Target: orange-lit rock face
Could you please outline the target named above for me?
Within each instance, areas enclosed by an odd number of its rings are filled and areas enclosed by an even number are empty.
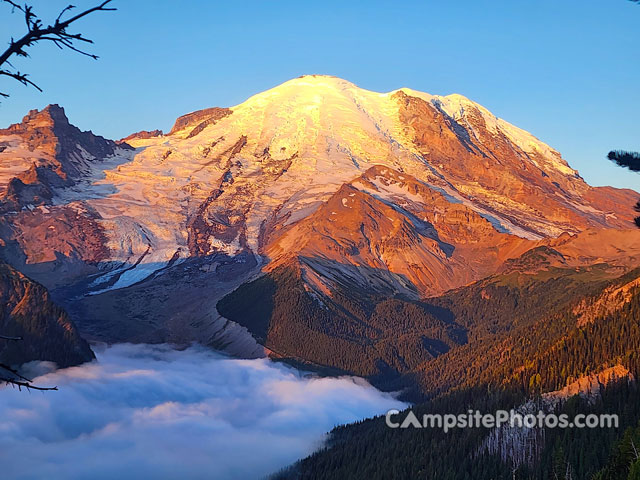
[[[207,126],[213,124],[226,116],[231,114],[231,110],[227,108],[222,108],[214,107],[193,112],[179,117],[175,122],[169,134],[174,134],[179,131],[191,128],[187,136],[195,136]]]
[[[630,227],[637,195],[632,191],[589,187],[554,149],[460,95],[434,96],[406,89],[382,94],[363,90],[344,80],[322,76],[304,76],[261,93],[234,107],[205,109],[180,117],[169,134],[141,133],[120,146],[70,125],[59,106],[28,114],[23,122],[0,132],[0,193],[3,213],[2,238],[29,265],[70,259],[101,264],[101,277],[91,284],[123,289],[152,277],[169,265],[195,258],[205,260],[250,258],[266,270],[287,261],[301,262],[310,281],[321,291],[333,279],[353,275],[360,284],[419,296],[436,294],[494,273],[505,261],[566,232],[576,234],[588,229],[618,229]],[[576,259],[589,243],[575,240]],[[606,250],[618,260],[622,255]]]
[[[114,142],[94,135],[90,132],[83,132],[69,123],[63,109],[57,105],[50,105],[41,111],[32,110],[24,117],[22,122],[0,130],[0,142],[4,147],[0,153],[0,187],[13,176],[27,170],[33,165],[50,168],[64,183],[71,183],[84,173],[87,167],[86,163],[92,159],[103,159],[115,153],[116,146]]]
[[[157,129],[152,131],[143,130],[129,135],[117,141],[118,144],[125,143],[132,140],[144,139],[148,139],[160,136],[164,135],[163,134],[162,130]]]
[[[385,277],[387,283],[406,293],[421,296],[434,295],[481,278],[493,272],[507,258],[521,254],[532,245],[531,241],[496,231],[489,221],[461,203],[451,203],[443,195],[419,182],[414,178],[386,167],[375,166],[350,183],[343,186],[310,216],[288,228],[278,231],[270,237],[264,253],[273,261],[267,268],[272,269],[294,257],[300,258],[307,267],[317,273],[331,267],[338,276],[343,269],[345,278],[357,278],[361,287],[375,286],[378,278]]]
[[[96,263],[108,258],[107,238],[103,229],[96,221],[94,214],[81,208],[61,206],[52,208],[46,212],[40,209],[22,212],[13,218],[14,229],[23,233],[15,239],[26,257],[26,263],[33,264],[55,262],[58,255],[74,258],[90,263]]]
[[[528,134],[494,117],[479,106],[457,96],[449,103],[438,100],[432,103],[400,91],[395,94],[400,106],[400,121],[407,126],[407,132],[425,159],[449,182],[464,195],[477,203],[502,212],[516,223],[520,223],[526,229],[555,236],[565,231],[574,233],[590,226],[628,228],[631,217],[628,209],[616,216],[619,206],[633,201],[634,195],[631,191],[615,190],[615,200],[607,197],[610,192],[605,188],[591,188],[566,163],[559,154]],[[493,120],[493,124],[488,124],[487,119]]]

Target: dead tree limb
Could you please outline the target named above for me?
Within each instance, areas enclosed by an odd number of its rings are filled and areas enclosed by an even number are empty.
[[[12,56],[21,57],[29,57],[26,49],[39,42],[51,42],[61,49],[68,49],[94,59],[99,57],[77,46],[78,43],[92,44],[93,41],[85,37],[80,33],[71,33],[66,30],[70,25],[93,12],[104,11],[113,11],[117,9],[106,6],[113,0],[106,0],[96,6],[69,18],[61,18],[76,7],[69,5],[60,12],[54,23],[45,26],[37,15],[33,12],[33,7],[27,4],[21,5],[12,0],[1,0],[11,6],[13,12],[18,11],[22,12],[27,29],[26,33],[20,38],[15,40],[11,37],[8,48],[0,55],[0,76],[5,76],[13,79],[27,86],[31,85],[38,90],[42,91],[40,87],[28,78],[28,74],[15,70],[9,60]],[[9,97],[6,93],[0,92],[0,96]],[[9,65],[10,69],[6,69],[5,65]]]
[[[14,369],[6,365],[0,363],[0,371],[4,371],[10,375],[0,374],[0,384],[5,384],[16,387],[21,391],[23,387],[28,390],[32,389],[42,391],[58,390],[57,386],[55,387],[41,387],[33,384],[32,380],[22,375]]]
[[[23,387],[28,390],[36,390],[43,391],[58,390],[58,387],[41,387],[33,384],[32,380],[22,375],[15,369],[10,366],[0,362],[0,372],[5,372],[0,374],[0,384],[5,384],[10,385],[15,388],[16,387],[21,391]],[[23,337],[12,337],[0,335],[0,339],[11,341],[21,341]]]
[[[0,335],[0,339],[7,340],[22,340],[22,337],[14,337],[2,335]]]
[[[58,391],[57,385],[56,387],[42,387],[34,385],[30,382],[17,380],[15,379],[3,377],[0,376],[0,383],[4,383],[13,386],[14,388],[16,387],[20,390],[25,389],[29,390],[48,391]]]

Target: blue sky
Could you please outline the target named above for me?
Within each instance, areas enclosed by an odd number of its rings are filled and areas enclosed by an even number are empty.
[[[178,115],[209,106],[233,106],[252,95],[304,73],[334,74],[373,91],[387,91],[405,86],[435,94],[460,93],[480,103],[499,116],[527,130],[560,151],[591,185],[608,184],[640,190],[640,177],[610,165],[603,158],[611,148],[640,150],[638,122],[640,63],[640,6],[624,0],[451,1],[387,2],[214,1],[114,0],[117,12],[95,14],[79,23],[77,28],[97,42],[90,50],[102,57],[97,62],[47,45],[33,47],[30,58],[13,62],[44,89],[44,94],[1,79],[0,90],[12,95],[0,105],[0,126],[18,121],[28,110],[59,102],[75,125],[115,139],[138,130],[160,128],[167,131]],[[21,18],[3,6],[0,12],[0,31],[17,36],[22,32]],[[69,0],[32,1],[45,20]],[[82,0],[75,3],[82,9],[98,2]]]

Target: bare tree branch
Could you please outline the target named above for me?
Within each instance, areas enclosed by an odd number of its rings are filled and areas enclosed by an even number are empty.
[[[106,6],[113,0],[106,0],[97,5],[65,20],[61,18],[76,7],[70,4],[60,12],[52,25],[44,26],[41,20],[33,11],[33,7],[26,4],[22,6],[12,0],[0,0],[11,6],[13,11],[17,10],[23,13],[27,31],[18,41],[11,38],[8,48],[0,55],[0,75],[7,76],[25,85],[30,85],[42,91],[35,83],[27,78],[28,75],[1,67],[5,64],[10,65],[9,58],[13,56],[22,57],[28,57],[27,48],[41,41],[54,43],[60,49],[68,49],[97,60],[98,56],[85,51],[75,46],[74,42],[94,43],[93,41],[85,37],[80,33],[70,33],[66,30],[71,24],[94,12],[103,11],[113,11],[117,9]],[[0,92],[0,96],[7,98],[8,94]]]
[[[33,383],[8,378],[0,377],[0,383],[5,383],[14,387],[16,387],[21,391],[23,387],[28,390],[49,391],[58,390],[57,386],[55,387],[41,387],[31,384]]]
[[[23,388],[43,391],[52,390],[58,390],[57,387],[40,387],[32,384],[32,380],[22,375],[15,369],[10,366],[0,362],[0,371],[3,370],[11,375],[10,376],[0,375],[0,384],[4,383],[16,387],[20,390]],[[20,341],[24,339],[20,337],[0,335],[0,339],[10,341]]]
[[[0,76],[7,76],[16,80],[25,85],[31,85],[39,91],[43,91],[40,87],[27,78],[28,76],[27,74],[23,74],[19,72],[9,72],[5,70],[0,70]],[[4,97],[8,97],[8,94],[0,93]]]
[[[0,363],[0,371],[3,370],[7,373],[3,374],[0,374],[0,384],[4,383],[11,386],[16,387],[20,390],[23,388],[37,390],[41,391],[58,390],[58,387],[41,387],[33,384],[32,380],[22,375],[15,369],[5,364]]]
[[[27,382],[31,382],[31,380],[21,375],[18,371],[7,365],[2,363],[0,363],[0,369],[3,369],[9,372],[19,380],[22,380]]]
[[[4,383],[11,386],[16,387],[20,390],[23,388],[43,391],[58,390],[57,386],[55,387],[41,387],[33,384],[32,380],[20,374],[18,371],[7,365],[0,363],[0,370],[3,370],[10,375],[0,374],[0,384]]]
[[[0,335],[0,339],[7,340],[13,340],[17,341],[18,340],[22,340],[22,337],[15,337]]]

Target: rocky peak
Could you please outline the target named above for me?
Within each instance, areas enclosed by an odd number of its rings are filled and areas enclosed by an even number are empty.
[[[142,130],[138,132],[133,133],[115,142],[118,144],[125,144],[132,140],[143,140],[161,136],[163,135],[163,131],[159,129],[153,130]]]
[[[55,189],[69,187],[90,177],[103,160],[132,148],[126,143],[119,145],[112,141],[96,135],[89,131],[82,131],[70,123],[63,108],[56,104],[51,104],[40,110],[35,109],[28,112],[20,122],[0,130],[0,166],[0,212],[17,212],[23,208],[51,204]]]
[[[29,124],[33,126],[39,126],[39,124],[46,126],[70,126],[69,121],[63,108],[56,104],[49,104],[42,111],[32,110],[23,118],[23,124]]]
[[[32,109],[25,115],[20,123],[13,124],[5,129],[0,129],[0,134],[23,134],[37,129],[42,130],[47,129],[51,131],[56,127],[68,127],[70,125],[63,108],[56,104],[49,104],[43,110]]]
[[[31,151],[39,150],[56,158],[57,162],[64,162],[66,156],[82,148],[89,154],[97,158],[113,154],[115,143],[100,136],[95,135],[90,131],[82,131],[70,123],[63,108],[56,104],[49,104],[42,110],[32,109],[23,119],[21,123],[14,124],[5,129],[0,129],[0,135],[19,135],[25,143],[27,148]]]
[[[185,129],[190,126],[195,127],[189,134],[189,136],[194,136],[194,129],[200,129],[195,134],[199,133],[204,127],[217,121],[231,114],[233,112],[228,108],[212,107],[192,112],[178,117],[169,133],[171,135],[177,132]]]

